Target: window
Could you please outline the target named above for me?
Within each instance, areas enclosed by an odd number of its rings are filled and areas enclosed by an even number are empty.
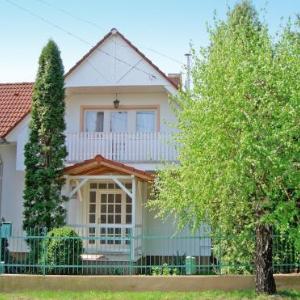
[[[118,132],[122,133],[127,132],[154,132],[159,129],[157,126],[157,122],[159,114],[159,110],[148,108],[150,109],[144,108],[146,109],[141,108],[125,110],[112,110],[104,108],[105,109],[98,108],[93,108],[87,109],[83,111],[83,130],[86,132]]]
[[[111,112],[111,132],[127,132],[127,112]]]
[[[100,111],[86,111],[85,114],[85,131],[88,132],[103,132],[104,126],[104,112]]]
[[[155,130],[155,112],[153,111],[140,111],[136,113],[136,131],[139,132],[154,132]]]

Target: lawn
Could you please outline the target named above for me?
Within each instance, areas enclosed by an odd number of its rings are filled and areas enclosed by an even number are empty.
[[[205,300],[212,299],[217,300],[230,299],[259,299],[263,300],[272,299],[300,299],[300,291],[294,291],[290,290],[288,291],[282,291],[277,295],[272,297],[270,296],[256,296],[254,291],[245,291],[223,292],[219,291],[197,292],[156,292],[100,292],[96,291],[82,292],[54,291],[43,291],[12,293],[0,293],[0,300],[36,300],[40,299],[77,300],[90,300],[94,299],[107,300],[180,300]]]

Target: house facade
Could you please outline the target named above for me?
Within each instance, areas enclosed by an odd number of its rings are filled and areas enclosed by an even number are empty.
[[[176,232],[176,224],[173,218],[163,221],[154,218],[154,214],[146,208],[146,204],[155,173],[167,163],[177,163],[176,145],[172,141],[172,134],[175,128],[169,124],[176,124],[176,119],[171,107],[169,97],[177,93],[180,82],[180,74],[166,75],[146,57],[125,37],[114,28],[107,35],[65,74],[66,104],[65,120],[66,124],[66,144],[68,152],[64,170],[66,181],[63,192],[70,200],[66,203],[67,213],[66,223],[75,228],[80,234],[91,238],[84,241],[87,254],[95,252],[121,254],[128,251],[126,236],[171,235]],[[33,83],[19,83],[15,84],[0,84],[0,137],[0,216],[13,223],[13,232],[22,232],[24,176],[24,147],[28,138],[31,99]],[[164,251],[164,255],[173,255],[176,251],[193,255],[199,255],[199,248],[203,247],[202,256],[210,256],[210,245],[208,240],[204,248],[200,240],[195,249],[187,243],[178,245]],[[150,255],[161,255],[162,242],[146,241],[132,245],[131,253],[136,260],[140,257],[140,249],[145,248]],[[92,239],[99,236],[104,237],[100,240]],[[15,244],[10,243],[11,251]]]

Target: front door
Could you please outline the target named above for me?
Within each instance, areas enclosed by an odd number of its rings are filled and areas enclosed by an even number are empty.
[[[90,239],[89,242],[89,246],[98,249],[101,251],[120,251],[124,250],[129,242],[127,238],[130,232],[132,217],[132,203],[131,198],[120,189],[119,189],[117,185],[110,183],[90,183],[88,215],[89,231],[89,237],[96,237],[96,240]]]

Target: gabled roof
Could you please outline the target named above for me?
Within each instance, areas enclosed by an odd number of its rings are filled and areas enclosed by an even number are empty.
[[[116,29],[112,28],[108,34],[107,34],[93,47],[65,74],[65,78],[69,75],[83,62],[99,47],[108,39],[113,35],[117,35],[123,39],[130,47],[148,63],[163,77],[175,88],[178,89],[179,85],[170,78],[162,71],[148,58],[135,46],[123,35]]]
[[[129,166],[119,162],[114,161],[107,159],[100,155],[96,155],[93,159],[86,160],[84,161],[65,168],[64,170],[64,174],[73,176],[88,175],[120,174],[127,175],[133,175],[140,179],[144,181],[153,181],[154,178],[152,174]]]
[[[31,101],[34,82],[25,82],[23,83],[6,83],[0,84],[0,138],[5,138],[10,131],[25,118],[27,114],[29,114],[31,107]],[[178,82],[172,78],[169,77],[163,72],[137,48],[127,39],[119,32],[115,29],[112,29],[109,33],[105,35],[103,39],[99,42],[85,55],[65,74],[65,78],[69,75],[90,55],[113,34],[117,34],[134,50],[172,85],[174,87],[178,90]]]
[[[31,107],[31,102],[33,87],[33,83],[26,82],[28,83],[8,83],[0,84],[0,138],[4,138],[13,128],[23,120],[30,111]]]

